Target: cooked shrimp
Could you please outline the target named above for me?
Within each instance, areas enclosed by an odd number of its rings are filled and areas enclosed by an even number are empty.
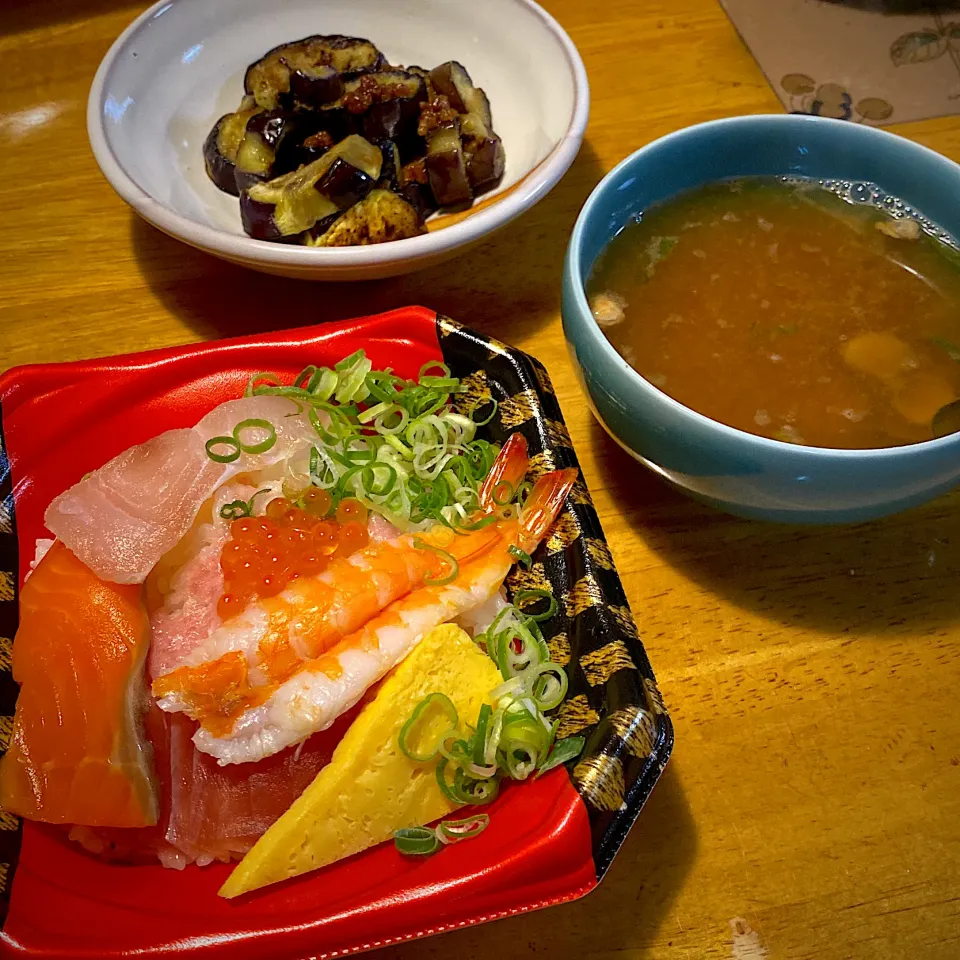
[[[259,704],[308,661],[315,660],[390,604],[436,577],[444,563],[436,552],[417,546],[417,536],[408,535],[372,544],[349,557],[335,560],[319,575],[295,580],[277,597],[256,599],[240,614],[215,629],[175,665],[158,657],[153,662],[168,664],[152,689],[166,711],[184,711],[219,735],[227,734],[242,710]],[[521,434],[513,434],[504,446],[479,492],[481,511],[494,510],[499,494],[513,491],[528,469],[526,442]],[[461,565],[494,549],[501,539],[495,524],[456,536],[440,523],[418,537],[429,546],[446,552]]]
[[[511,546],[530,553],[546,535],[576,479],[577,470],[567,469],[549,473],[537,481],[518,518],[510,516],[486,527],[496,541],[481,554],[460,565],[456,578],[446,585],[423,586],[389,606],[360,629],[345,637],[322,655],[302,665],[258,703],[246,707],[231,721],[229,732],[219,734],[205,725],[193,737],[197,748],[218,758],[221,764],[257,761],[326,728],[359,700],[363,693],[408,654],[422,634],[488,601],[498,591],[515,561]],[[241,686],[226,684],[224,707],[233,712]],[[166,709],[179,709],[178,693],[171,691],[160,703]],[[237,680],[228,667],[225,671],[228,679]]]

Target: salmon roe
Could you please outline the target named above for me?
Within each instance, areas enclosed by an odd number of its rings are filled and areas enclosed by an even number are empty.
[[[255,598],[275,596],[299,576],[314,576],[322,572],[332,559],[347,556],[366,546],[369,541],[366,525],[368,511],[358,500],[340,500],[333,517],[328,517],[334,502],[328,492],[314,487],[302,497],[303,508],[282,497],[270,500],[263,517],[246,517],[232,521],[229,539],[223,547],[220,564],[224,579],[224,592],[218,603],[218,614],[225,620],[237,615]]]

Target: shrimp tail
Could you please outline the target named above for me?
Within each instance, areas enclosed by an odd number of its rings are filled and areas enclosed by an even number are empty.
[[[503,503],[511,500],[527,472],[529,466],[526,438],[520,432],[514,432],[505,442],[479,490],[479,503],[482,510],[488,511]]]
[[[574,468],[566,468],[548,473],[539,478],[534,485],[520,512],[519,529],[520,546],[526,549],[539,543],[549,530],[563,506],[578,476],[578,470]]]

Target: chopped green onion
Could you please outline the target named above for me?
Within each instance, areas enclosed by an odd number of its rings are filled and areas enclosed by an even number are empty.
[[[485,703],[481,705],[476,728],[472,761],[475,765],[484,765],[484,750],[486,739],[487,728],[493,711],[489,704]]]
[[[458,802],[467,805],[484,805],[494,801],[499,792],[499,779],[494,776],[478,779],[466,775],[463,769],[458,767],[454,777],[454,791]]]
[[[548,620],[557,612],[558,606],[556,599],[548,590],[536,588],[530,588],[517,591],[514,595],[514,602],[518,608],[522,609],[524,601],[534,599],[544,598],[549,600],[548,609],[534,614],[524,610],[524,615],[529,617],[538,622]]]
[[[452,409],[451,398],[461,391],[460,382],[441,361],[426,364],[417,380],[404,380],[388,370],[375,371],[362,349],[336,363],[333,369],[308,365],[285,387],[277,374],[259,373],[248,382],[246,395],[281,395],[290,398],[309,419],[318,436],[319,459],[312,454],[310,475],[314,484],[356,498],[404,530],[428,522],[469,530],[475,522],[495,522],[496,518],[479,517],[479,487],[489,473],[499,448],[476,437],[479,422]],[[508,484],[498,492],[506,506]],[[365,462],[372,470],[349,472]]]
[[[447,768],[449,761],[444,756],[438,763],[436,769],[436,778],[441,791],[447,800],[453,803],[463,803],[454,792],[454,785],[448,782],[446,775]]]
[[[435,703],[439,705],[449,718],[451,728],[456,728],[459,721],[458,713],[454,704],[444,693],[434,692],[425,697],[417,706],[410,717],[401,728],[398,739],[398,745],[401,751],[410,759],[416,762],[430,762],[438,756],[439,746],[435,745],[429,753],[417,753],[410,744],[411,733],[418,723],[425,712]]]
[[[402,828],[394,831],[394,839],[396,848],[401,854],[413,856],[425,856],[433,854],[440,848],[441,842],[435,832],[424,827],[413,827],[411,828]]]
[[[269,488],[256,491],[247,502],[241,499],[228,503],[221,507],[219,515],[222,519],[231,520],[252,516],[254,501],[257,495],[270,492]]]
[[[485,814],[476,814],[463,819],[442,821],[432,830],[426,827],[401,828],[393,832],[396,849],[402,854],[414,856],[428,856],[439,850],[441,846],[456,843],[474,838],[484,831],[489,824],[489,816]]]
[[[282,386],[280,375],[266,372],[262,372],[254,375],[250,378],[244,391],[244,396],[249,397],[255,395],[260,392],[265,388],[278,387]]]
[[[271,449],[277,443],[277,434],[274,425],[267,420],[256,418],[252,418],[239,422],[233,430],[233,438],[242,452],[248,454],[261,454]],[[242,432],[250,430],[259,430],[266,431],[267,435],[263,440],[255,443],[244,443],[241,437]]]
[[[458,731],[455,729],[451,729],[441,737],[439,742],[438,751],[442,756],[454,763],[469,762],[472,755],[466,740],[462,739],[456,739],[454,743],[448,748],[446,745],[447,741],[458,736]]]
[[[241,452],[241,448],[238,442],[234,437],[222,436],[218,436],[207,441],[205,445],[206,452],[208,457],[215,462],[220,463],[231,463],[239,459]],[[213,448],[222,446],[229,448],[227,453],[216,452]]]
[[[522,781],[534,774],[546,751],[542,740],[531,738],[512,738],[502,743],[502,763],[505,767],[507,775],[512,779]]]
[[[531,668],[531,673],[528,679],[531,697],[541,711],[549,711],[559,705],[565,697],[568,689],[568,678],[566,673],[559,665],[552,662],[547,662]]]
[[[537,776],[541,775],[553,768],[579,757],[585,745],[585,738],[580,736],[566,738],[556,742],[546,759],[540,766]]]
[[[468,412],[470,419],[478,426],[483,426],[491,422],[495,416],[497,412],[499,404],[495,398],[491,397],[482,400],[472,406]],[[477,411],[488,404],[490,405],[490,412],[481,420],[474,419],[473,416]]]
[[[516,491],[510,482],[506,480],[500,480],[495,484],[491,493],[492,499],[497,506],[505,506],[509,504],[513,501]]]
[[[484,755],[483,759],[485,765],[493,765],[495,762],[502,732],[503,723],[505,712],[505,708],[499,707],[493,713],[487,732],[486,741],[484,745]]]
[[[508,548],[508,553],[516,558],[519,563],[524,566],[525,569],[530,570],[533,563],[532,556],[515,545],[510,545]]]
[[[459,573],[459,564],[455,557],[448,552],[425,541],[418,537],[413,539],[413,546],[418,549],[427,550],[437,555],[449,565],[450,571],[446,576],[436,579],[425,578],[423,582],[429,586],[443,586],[448,584],[455,580]]]
[[[418,380],[422,381],[424,377],[428,376],[427,371],[437,367],[441,372],[439,376],[443,378],[449,378],[451,374],[450,368],[444,363],[440,361],[429,361],[422,365],[418,374]]]
[[[533,483],[528,480],[524,480],[518,487],[516,495],[517,502],[521,507],[525,504],[528,497],[533,488]]]
[[[489,824],[489,815],[480,813],[460,820],[441,821],[437,826],[435,832],[441,843],[452,843],[474,838],[486,829]]]

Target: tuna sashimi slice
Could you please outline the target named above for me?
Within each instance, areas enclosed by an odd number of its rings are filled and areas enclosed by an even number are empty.
[[[358,711],[354,711],[333,728],[309,738],[299,748],[293,747],[257,763],[223,767],[212,757],[198,751],[192,741],[197,725],[183,715],[175,715],[170,719],[171,809],[165,840],[192,861],[203,863],[213,860],[228,861],[246,854],[266,830],[283,815],[329,761],[338,742]]]
[[[261,470],[305,451],[315,431],[291,400],[277,396],[257,396],[221,403],[193,428],[170,430],[122,453],[57,497],[45,512],[45,525],[100,577],[119,583],[142,583],[159,559],[185,535],[202,505],[222,483],[241,473]],[[231,464],[216,463],[206,453],[206,442],[217,436],[230,435],[238,424],[251,419],[266,420],[276,428],[277,442],[263,454],[244,454]],[[256,442],[259,437],[254,433],[247,439]]]
[[[313,736],[300,745],[255,764],[219,767],[215,759],[196,750],[191,740],[197,725],[184,716],[165,714],[154,706],[149,714],[147,726],[155,751],[161,795],[161,820],[156,826],[139,829],[72,827],[70,837],[92,853],[108,861],[139,862],[159,859],[165,866],[180,869],[193,862],[203,865],[216,860],[227,861],[244,856],[262,834],[287,810],[330,759],[338,742],[360,709],[359,705],[329,730]]]
[[[101,580],[59,541],[51,547],[22,588],[20,624],[13,646],[13,675],[21,685],[10,744],[0,763],[0,807],[35,821],[135,828],[157,822],[158,806],[152,767],[152,750],[141,729],[140,707],[147,702],[144,686],[144,663],[151,635],[141,587],[119,585]]]

